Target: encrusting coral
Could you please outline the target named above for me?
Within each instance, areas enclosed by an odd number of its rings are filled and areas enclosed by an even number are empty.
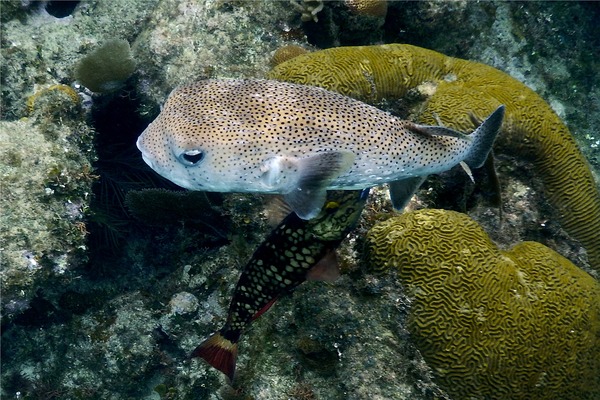
[[[432,367],[438,383],[454,398],[551,399],[593,399],[600,395],[600,284],[589,275],[552,250],[536,242],[522,242],[508,251],[500,251],[480,226],[466,215],[452,211],[424,209],[389,219],[373,227],[368,234],[366,244],[368,268],[378,271],[394,268],[413,303],[409,319],[409,330],[416,345],[427,362]]]
[[[74,105],[78,105],[82,102],[80,98],[76,91],[69,86],[61,84],[56,84],[43,89],[37,91],[26,100],[27,108],[30,114],[33,114],[35,110],[36,101],[40,98],[50,93],[61,93],[69,97]]]
[[[387,0],[345,0],[344,2],[351,12],[361,15],[368,15],[382,18],[386,16],[387,12]]]
[[[495,149],[531,160],[543,181],[546,193],[557,212],[557,217],[565,229],[586,248],[590,263],[596,270],[600,270],[600,192],[586,160],[566,126],[542,98],[522,83],[503,72],[483,64],[446,56],[437,52],[405,44],[389,44],[374,46],[340,47],[300,55],[273,68],[267,77],[290,82],[320,86],[368,102],[403,97],[412,89],[427,87],[429,98],[418,118],[421,123],[436,124],[439,119],[444,125],[460,131],[472,129],[474,124],[469,115],[482,119],[501,104],[506,104],[506,114],[503,129],[496,143]]]

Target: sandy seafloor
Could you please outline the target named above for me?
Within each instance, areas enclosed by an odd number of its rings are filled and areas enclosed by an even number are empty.
[[[340,46],[407,43],[496,67],[530,87],[546,100],[568,127],[598,183],[600,167],[600,7],[597,2],[389,1],[386,14],[367,15],[361,4],[381,7],[378,1],[347,1],[105,0],[73,2],[1,0],[0,231],[2,302],[1,398],[12,399],[461,399],[461,384],[470,380],[470,369],[450,385],[436,378],[442,372],[424,358],[409,328],[412,299],[395,273],[372,275],[362,257],[365,234],[373,224],[393,214],[385,187],[374,190],[359,225],[338,250],[342,276],[336,283],[308,282],[280,301],[242,336],[234,383],[202,361],[188,359],[189,352],[225,322],[231,295],[243,266],[270,230],[267,197],[244,194],[205,194],[185,192],[148,169],[135,146],[135,139],[156,116],[170,91],[182,83],[205,78],[261,78],[271,69],[271,55],[282,46],[297,45],[311,51]],[[446,208],[464,212],[478,222],[502,250],[524,240],[537,241],[556,251],[597,280],[598,274],[581,245],[561,226],[530,161],[501,151],[495,161],[501,184],[503,214],[471,186],[460,170],[427,180],[408,208]],[[94,93],[77,79],[76,64],[112,38],[129,42],[130,54],[110,52],[86,74],[106,85]],[[498,387],[496,394],[471,393],[471,398],[564,398],[550,389],[523,394],[516,388]],[[599,355],[598,297],[587,303],[569,305],[569,313],[584,309],[597,341],[585,350]],[[388,99],[378,106],[403,117],[410,116],[413,99]],[[592,380],[589,388],[567,387],[572,398],[594,398],[600,391]],[[598,366],[582,365],[584,372],[599,376]],[[541,387],[552,388],[554,383],[541,380]],[[573,344],[571,358],[582,350]]]

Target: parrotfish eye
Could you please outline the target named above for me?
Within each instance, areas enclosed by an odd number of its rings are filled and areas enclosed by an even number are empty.
[[[199,164],[203,159],[204,158],[204,154],[201,150],[195,149],[191,150],[187,150],[180,154],[179,158],[182,163],[189,166],[195,166]]]

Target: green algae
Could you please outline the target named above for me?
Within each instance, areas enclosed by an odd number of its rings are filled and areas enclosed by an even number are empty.
[[[113,39],[106,42],[78,62],[75,68],[75,79],[93,92],[110,92],[119,89],[129,77],[133,74],[136,64],[132,56],[130,47],[128,41],[117,39]]]

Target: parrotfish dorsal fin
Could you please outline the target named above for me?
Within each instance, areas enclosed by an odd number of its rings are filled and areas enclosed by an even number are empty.
[[[283,157],[271,164],[285,164],[287,170],[280,168],[272,174],[281,176],[277,179],[289,179],[292,183],[295,179],[296,184],[291,191],[283,195],[286,201],[301,219],[310,219],[318,215],[326,199],[326,189],[330,182],[347,171],[352,167],[355,157],[354,153],[346,152],[331,151],[317,154],[313,156],[304,158]]]
[[[336,252],[333,250],[329,250],[323,258],[316,263],[314,267],[309,270],[306,275],[306,280],[316,280],[323,281],[331,283],[335,282],[340,276],[339,266]]]
[[[272,228],[277,227],[283,220],[286,217],[294,211],[281,195],[269,195],[265,200],[265,212],[267,219],[268,225]]]

